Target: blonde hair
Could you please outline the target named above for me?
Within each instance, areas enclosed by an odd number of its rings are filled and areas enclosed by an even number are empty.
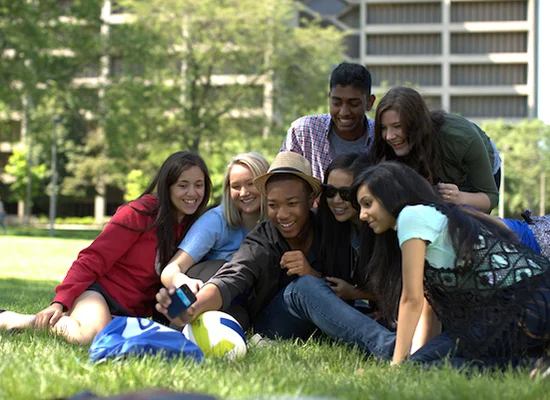
[[[269,168],[269,163],[262,155],[256,152],[249,152],[236,155],[229,163],[226,169],[223,182],[223,198],[222,202],[223,206],[223,216],[231,227],[240,227],[243,223],[242,217],[240,212],[232,200],[230,193],[230,173],[233,166],[237,164],[247,167],[251,171],[253,179],[266,173]],[[266,197],[260,195],[260,220],[265,220],[267,216]]]

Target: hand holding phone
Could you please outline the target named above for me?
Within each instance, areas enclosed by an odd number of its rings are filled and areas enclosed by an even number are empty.
[[[183,284],[182,286],[176,289],[175,293],[170,296],[171,300],[171,304],[168,308],[168,315],[172,318],[176,318],[182,313],[192,304],[196,301],[196,297],[187,285]]]

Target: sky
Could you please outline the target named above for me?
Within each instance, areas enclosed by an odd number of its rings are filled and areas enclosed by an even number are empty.
[[[537,69],[538,73],[538,91],[538,108],[537,112],[538,118],[545,122],[546,124],[550,124],[550,75],[544,72],[550,70],[550,55],[548,49],[548,40],[550,40],[550,27],[548,23],[550,16],[550,0],[538,0],[539,5],[538,22],[538,65]],[[546,40],[546,46],[543,45]]]

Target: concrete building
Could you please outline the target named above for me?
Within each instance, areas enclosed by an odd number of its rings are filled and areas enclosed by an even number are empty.
[[[414,84],[424,95],[431,108],[441,108],[477,121],[501,118],[512,122],[535,117],[537,108],[536,76],[537,0],[304,0],[302,17],[321,16],[325,23],[350,32],[347,41],[346,56],[347,60],[364,64],[372,73],[375,93],[383,93],[386,87],[401,84]]]

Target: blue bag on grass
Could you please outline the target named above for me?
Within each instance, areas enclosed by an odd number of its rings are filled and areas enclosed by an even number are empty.
[[[126,355],[138,355],[163,353],[168,358],[181,356],[192,357],[197,361],[203,361],[204,354],[194,343],[190,341],[180,332],[145,318],[129,317],[115,317],[94,339],[88,352],[93,362],[99,362],[110,358],[114,359]]]

